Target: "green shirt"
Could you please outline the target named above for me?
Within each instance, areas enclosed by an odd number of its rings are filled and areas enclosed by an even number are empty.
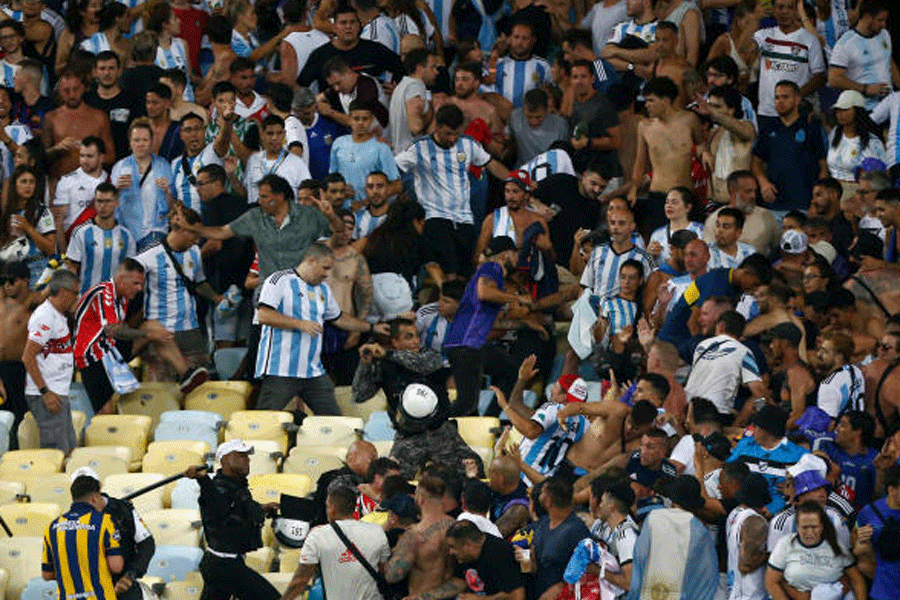
[[[300,263],[309,246],[315,241],[332,233],[328,219],[316,208],[300,205],[292,201],[289,204],[289,213],[279,229],[274,218],[258,207],[252,208],[230,223],[229,227],[235,235],[252,238],[256,244],[259,260],[259,277],[264,280],[275,271],[294,268]]]

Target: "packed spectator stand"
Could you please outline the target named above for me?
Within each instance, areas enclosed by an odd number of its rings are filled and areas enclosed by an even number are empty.
[[[193,599],[242,598],[606,600],[897,600],[900,588],[900,20],[890,0],[256,0],[0,0],[0,600],[68,597]],[[208,493],[223,476],[258,514],[240,548],[224,545]],[[210,564],[235,560],[263,577],[231,590]]]

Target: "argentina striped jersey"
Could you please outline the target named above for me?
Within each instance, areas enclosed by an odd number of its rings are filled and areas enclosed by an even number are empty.
[[[497,63],[495,84],[498,92],[512,103],[517,108],[522,106],[525,93],[549,81],[551,72],[549,63],[543,58],[535,57],[525,60],[517,60],[510,57],[503,57]]]
[[[356,212],[355,217],[355,223],[353,235],[353,239],[358,240],[371,234],[387,217],[387,213],[377,216],[372,215],[367,207]]]
[[[619,270],[622,264],[629,259],[633,259],[643,263],[645,278],[655,269],[654,261],[646,251],[636,246],[622,253],[618,253],[608,244],[602,244],[594,248],[583,273],[580,283],[582,287],[590,288],[594,295],[598,296],[601,301],[618,295],[620,290],[619,281]]]
[[[155,242],[134,258],[145,268],[146,283],[145,288],[145,319],[159,321],[167,330],[177,332],[199,328],[194,297],[186,287],[160,242]],[[205,280],[199,248],[195,245],[183,252],[172,251],[172,255],[178,262],[186,278],[198,284]]]
[[[213,143],[209,143],[198,155],[192,157],[179,156],[171,161],[171,170],[173,174],[174,194],[175,198],[197,212],[201,212],[201,200],[196,185],[192,180],[196,181],[197,174],[202,167],[212,164],[223,165],[223,159],[217,155],[213,147]],[[186,166],[188,171],[184,171]]]
[[[537,183],[553,174],[560,173],[575,175],[574,169],[571,158],[565,150],[559,149],[552,149],[538,155],[531,160],[520,167],[522,169],[529,173],[533,183]]]
[[[81,281],[80,294],[86,293],[88,289],[100,282],[111,279],[119,264],[127,257],[134,256],[136,252],[134,238],[128,230],[117,224],[111,229],[104,229],[98,226],[93,219],[78,226],[73,233],[66,251],[66,258],[79,264]]]

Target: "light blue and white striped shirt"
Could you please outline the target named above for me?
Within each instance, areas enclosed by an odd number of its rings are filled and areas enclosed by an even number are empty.
[[[129,39],[137,33],[143,30],[143,17],[139,17],[133,22],[128,32],[123,36]],[[134,8],[144,3],[146,0],[116,0],[130,9]]]
[[[395,157],[397,167],[404,171],[413,170],[415,192],[426,213],[426,219],[441,218],[457,223],[474,223],[470,203],[471,191],[468,173],[470,166],[485,167],[492,158],[477,141],[467,136],[460,136],[455,144],[449,148],[444,148],[438,145],[431,136],[417,138],[410,147]]]
[[[373,216],[367,207],[356,212],[355,217],[355,225],[353,235],[353,239],[358,240],[371,234],[387,217],[387,213],[379,216]]]
[[[98,31],[86,39],[81,42],[80,47],[83,49],[96,55],[102,52],[112,50],[106,35],[103,31]]]
[[[538,155],[519,168],[528,172],[534,184],[556,173],[563,173],[575,175],[574,169],[571,158],[565,150],[561,149],[552,149]]]
[[[29,140],[33,137],[31,130],[28,126],[17,123],[13,123],[4,127],[5,133],[12,139],[15,144],[20,145]],[[0,144],[0,161],[2,161],[4,179],[8,179],[14,169],[14,158],[13,154],[5,144]]]
[[[601,301],[597,315],[607,320],[606,338],[608,338],[615,335],[626,327],[632,326],[636,323],[637,306],[636,302],[616,296]]]
[[[872,120],[879,125],[886,121],[890,122],[886,138],[886,150],[888,162],[887,166],[890,167],[896,164],[900,163],[900,92],[892,92],[878,103],[872,111],[871,116]]]
[[[535,56],[527,60],[517,60],[510,57],[504,57],[498,60],[495,84],[499,93],[511,102],[517,108],[521,107],[524,101],[524,95],[529,91],[550,80],[551,70],[549,63],[543,58]]]
[[[642,24],[637,23],[632,19],[616,25],[607,43],[619,45],[626,37],[632,36],[640,39],[649,45],[653,43],[655,39],[655,33],[658,22],[657,20]]]
[[[14,88],[14,78],[19,66],[11,63],[10,63],[3,59],[0,63],[0,67],[2,67],[2,81],[0,81],[0,86],[12,89]]]
[[[133,234],[137,244],[141,248],[143,239],[153,233],[165,234],[168,228],[166,217],[169,209],[165,192],[156,185],[156,178],[162,178],[172,183],[173,177],[169,162],[159,156],[153,155],[150,171],[143,180],[143,186],[140,171],[132,154],[114,164],[110,175],[111,181],[115,183],[121,175],[131,175],[131,188],[120,190],[120,204],[116,214],[117,220]]]
[[[450,33],[450,17],[452,12],[453,0],[428,0],[426,2],[431,9],[439,26],[443,40],[447,40]]]
[[[564,405],[548,401],[535,411],[530,420],[536,423],[542,427],[542,432],[535,440],[523,439],[520,448],[520,454],[525,462],[543,475],[550,475],[555,471],[564,458],[568,448],[579,440],[584,434],[588,425],[586,419],[581,414],[567,418],[565,430],[560,425],[557,418],[557,414]]]
[[[199,328],[194,297],[185,286],[161,242],[154,242],[134,258],[145,268],[146,281],[145,294],[145,319],[159,321],[167,330],[177,332]],[[195,245],[182,252],[172,251],[172,255],[178,262],[185,277],[198,284],[205,281],[199,247]]]
[[[298,330],[289,330],[263,325],[256,365],[256,373],[258,377],[263,375],[298,378],[312,378],[326,374],[320,358],[323,339],[321,334],[313,336]],[[275,272],[266,279],[260,293],[259,304],[293,318],[312,321],[322,325],[327,321],[333,321],[341,316],[341,310],[328,284],[310,285],[292,269]]]
[[[443,353],[443,341],[450,323],[438,313],[438,302],[432,302],[419,308],[416,314],[416,323],[420,341],[420,347],[423,349],[431,349]],[[449,364],[446,358],[445,363]]]
[[[66,257],[74,262],[79,263],[81,283],[80,294],[85,294],[87,290],[98,283],[112,278],[119,264],[127,257],[133,257],[136,253],[134,237],[125,228],[117,224],[111,229],[103,229],[91,220],[78,226],[73,233],[66,251]]]
[[[393,52],[399,55],[400,49],[400,36],[398,32],[396,24],[393,19],[383,14],[379,14],[361,29],[360,39],[366,39],[380,43]]]
[[[173,196],[178,200],[199,213],[201,209],[201,200],[196,185],[192,184],[185,171],[182,154],[171,161],[171,169],[173,176],[174,191]],[[185,157],[190,174],[195,178],[202,167],[212,164],[223,165],[223,159],[216,154],[213,148],[213,143],[209,143],[198,155],[192,158]]]
[[[256,48],[260,45],[256,37],[252,32],[248,32],[247,38],[237,31],[233,29],[232,34],[231,45],[232,49],[238,56],[245,57],[249,57]]]
[[[515,225],[509,213],[508,207],[504,206],[494,209],[493,216],[493,222],[492,237],[500,237],[505,236],[510,238],[516,243],[516,232]]]
[[[715,243],[709,243],[710,258],[708,264],[708,269],[711,270],[717,268],[737,268],[744,259],[755,252],[754,246],[743,242],[737,242],[737,253],[733,256],[726,253],[717,247]]]
[[[633,259],[643,264],[645,280],[655,268],[655,264],[651,256],[644,250],[636,246],[620,254],[614,251],[609,244],[602,244],[595,247],[592,252],[581,278],[580,285],[591,290],[601,301],[618,295],[620,290],[619,277],[619,271],[621,266],[626,260]]]
[[[167,50],[158,45],[156,55],[155,64],[163,69],[170,69],[175,68],[184,71],[187,81],[185,88],[182,95],[183,100],[189,102],[194,102],[194,93],[192,84],[190,78],[190,73],[189,60],[185,41],[179,38],[173,38]]]

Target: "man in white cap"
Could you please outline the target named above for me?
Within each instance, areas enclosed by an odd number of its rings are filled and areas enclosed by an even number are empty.
[[[197,480],[200,486],[199,504],[206,542],[206,551],[199,566],[205,586],[201,597],[205,600],[227,600],[232,596],[245,600],[279,600],[280,594],[268,581],[245,564],[243,555],[262,547],[261,529],[267,512],[277,508],[277,503],[261,505],[253,499],[248,487],[249,457],[254,448],[237,438],[220,444],[216,452],[216,459],[222,466],[213,478],[208,477],[203,469],[193,466],[185,471],[185,476]]]
[[[139,578],[144,576],[155,551],[155,542],[151,533],[130,501],[113,498],[101,492],[102,512],[109,514],[120,536],[120,551],[125,565],[120,573],[112,574],[117,600],[140,600],[144,597],[140,586],[136,583]],[[70,475],[73,483],[80,477],[90,477],[102,485],[100,477],[92,467],[85,466],[77,469]]]

